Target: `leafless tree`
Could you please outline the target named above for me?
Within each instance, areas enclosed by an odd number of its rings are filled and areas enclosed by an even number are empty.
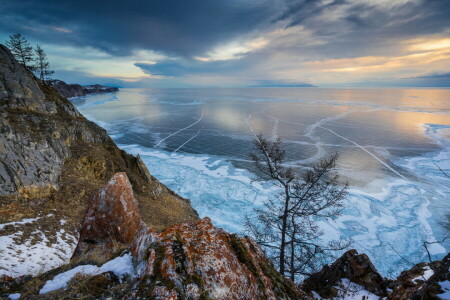
[[[10,50],[13,55],[27,70],[32,71],[34,70],[34,66],[32,64],[33,60],[33,48],[25,37],[18,33],[9,36],[9,40],[6,41],[6,45]]]
[[[293,168],[286,166],[286,154],[280,139],[272,141],[259,134],[254,142],[256,151],[250,155],[260,173],[263,180],[273,181],[280,189],[280,193],[275,197],[267,200],[261,208],[255,209],[255,216],[247,216],[246,223],[246,230],[255,240],[278,265],[280,273],[289,277],[295,281],[297,276],[306,276],[316,271],[329,258],[333,251],[342,250],[350,246],[351,240],[336,240],[323,245],[319,242],[323,232],[317,224],[318,220],[333,219],[340,215],[343,207],[343,202],[348,190],[348,183],[341,183],[338,176],[334,171],[338,156],[335,154],[318,162],[305,172],[301,174],[295,172]]]
[[[50,76],[55,72],[51,70],[50,69],[50,65],[48,61],[47,56],[45,52],[40,46],[41,45],[37,45],[35,51],[36,55],[35,66],[35,72],[39,78],[43,81],[45,81],[50,80]]]

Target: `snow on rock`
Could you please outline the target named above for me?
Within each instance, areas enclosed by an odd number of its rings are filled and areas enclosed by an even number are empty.
[[[21,294],[17,293],[13,294],[10,294],[9,297],[10,300],[18,300],[20,298]]]
[[[127,177],[126,173],[116,173],[90,202],[84,220],[80,233],[80,238],[73,257],[87,256],[92,255],[111,255],[115,250],[130,246],[134,240],[136,234],[144,224],[142,220],[138,207],[138,203],[134,196],[132,187]]]
[[[422,274],[419,276],[415,277],[412,281],[417,284],[420,281],[425,281],[429,279],[434,273],[434,271],[429,267],[431,266],[427,266],[423,268],[423,274]]]
[[[450,277],[449,266],[450,268],[450,253],[440,261],[434,261],[430,263],[420,263],[408,270],[403,271],[391,285],[393,290],[389,295],[389,300],[406,299],[437,299],[437,294],[445,291],[440,289],[439,286],[440,282],[448,280]],[[445,300],[449,298],[441,298]]]
[[[56,276],[51,280],[47,281],[40,291],[40,294],[45,294],[49,292],[67,287],[67,285],[77,274],[96,275],[107,272],[113,272],[116,276],[121,277],[125,275],[132,275],[134,272],[131,255],[129,253],[124,255],[116,258],[104,264],[100,267],[93,265],[81,265],[63,273],[61,273]]]
[[[358,300],[362,299],[367,300],[377,300],[381,298],[380,296],[374,294],[369,291],[367,291],[364,287],[353,282],[345,278],[343,279],[342,279],[339,285],[335,287],[338,290],[337,299],[352,300]]]
[[[377,271],[366,254],[360,254],[355,250],[349,250],[331,265],[325,265],[322,270],[312,275],[304,281],[301,287],[307,292],[314,292],[322,297],[337,297],[339,293],[337,286],[342,286],[343,281],[352,283],[352,285],[357,285],[372,295],[377,296],[386,296],[386,281]]]
[[[450,282],[449,280],[445,280],[447,281],[439,282],[440,289],[444,292],[439,294],[437,296],[441,298],[442,299],[450,299]]]

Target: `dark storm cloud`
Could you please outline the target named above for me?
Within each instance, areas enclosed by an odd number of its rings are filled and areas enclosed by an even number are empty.
[[[116,0],[111,1],[73,0],[56,1],[52,0],[32,0],[8,1],[2,0],[2,6],[0,14],[0,27],[3,31],[12,33],[20,31],[28,36],[45,42],[64,43],[80,46],[92,46],[116,55],[127,55],[134,49],[149,49],[186,57],[203,53],[211,47],[222,41],[227,40],[256,29],[260,29],[267,25],[277,12],[277,6],[272,6],[264,1],[218,1],[204,0],[178,1],[172,0],[150,1],[134,0],[130,1]],[[67,29],[73,32],[63,32]]]
[[[334,44],[333,48],[327,47],[318,49],[325,54],[339,56],[348,54],[349,47],[354,55],[360,54],[367,48],[383,39],[410,36],[426,33],[437,32],[450,27],[450,0],[434,0],[407,2],[402,5],[391,5],[387,10],[371,1],[338,0],[330,1],[308,0],[274,0],[246,1],[230,0],[226,1],[194,0],[190,1],[178,0],[150,1],[133,0],[129,1],[117,0],[108,1],[74,0],[57,1],[53,0],[0,0],[2,8],[0,14],[0,28],[5,33],[22,32],[27,36],[44,42],[69,44],[79,46],[91,46],[116,55],[126,55],[135,49],[146,49],[160,51],[170,55],[185,57],[200,55],[217,45],[250,32],[262,31],[279,21],[285,21],[284,26],[289,27],[302,25],[313,31],[318,38],[327,38]],[[338,18],[332,16],[338,14]]]

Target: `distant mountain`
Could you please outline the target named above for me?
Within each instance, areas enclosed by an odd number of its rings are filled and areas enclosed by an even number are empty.
[[[61,95],[67,98],[83,96],[89,94],[116,92],[119,90],[117,87],[111,87],[99,85],[98,84],[92,85],[82,86],[78,84],[68,84],[61,80],[52,80],[48,83],[60,92]]]

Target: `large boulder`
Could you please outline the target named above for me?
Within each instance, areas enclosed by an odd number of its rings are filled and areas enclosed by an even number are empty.
[[[126,174],[122,172],[115,174],[90,202],[88,207],[80,233],[80,237],[73,257],[82,257],[87,260],[92,256],[96,257],[101,256],[106,259],[114,252],[120,249],[126,248],[131,245],[140,229],[145,226],[140,214],[137,201],[134,196],[133,190]]]

